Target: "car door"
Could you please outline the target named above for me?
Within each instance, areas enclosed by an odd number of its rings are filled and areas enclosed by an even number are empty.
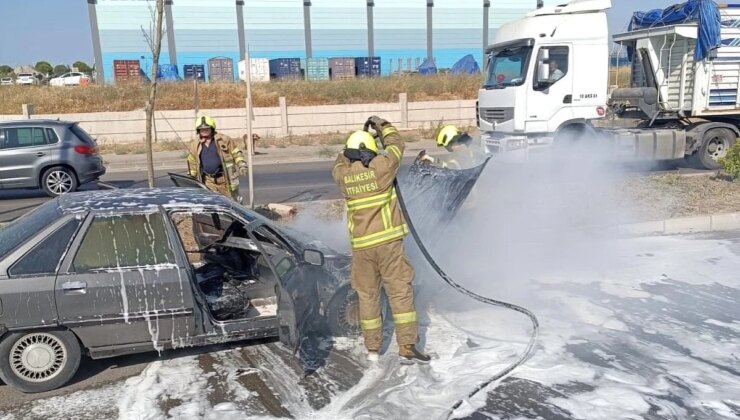
[[[251,237],[259,244],[270,243],[270,250],[262,244],[262,252],[267,258],[274,274],[277,278],[280,286],[276,291],[278,303],[279,337],[281,342],[296,351],[314,323],[318,318],[318,294],[316,283],[307,279],[305,267],[301,264],[296,250],[273,229],[268,225],[255,222],[250,225],[249,232]]]
[[[91,216],[71,247],[75,250],[69,253],[57,278],[55,291],[59,322],[73,330],[87,347],[103,351],[122,347],[149,346],[159,350],[165,346],[187,345],[194,334],[193,298],[186,267],[173,250],[173,232],[165,225],[163,212],[154,210],[143,213],[113,214],[96,214]]]
[[[0,288],[3,298],[0,302],[0,322],[11,329],[21,329],[51,327],[57,324],[57,313],[54,302],[55,279],[58,268],[83,220],[85,215],[65,216],[47,225],[27,241],[16,249],[0,263]],[[60,216],[57,214],[47,214],[47,217]]]
[[[3,140],[0,144],[0,176],[4,188],[14,188],[37,187],[40,175],[39,168],[54,165],[53,153],[56,146],[48,144],[48,140],[45,131],[42,127],[23,126],[21,127],[7,127],[3,129]]]

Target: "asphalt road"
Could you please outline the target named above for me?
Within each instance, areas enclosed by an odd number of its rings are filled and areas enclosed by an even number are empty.
[[[333,162],[320,162],[297,163],[254,166],[254,197],[256,205],[271,203],[307,201],[339,198],[339,192],[331,177],[331,169]],[[9,191],[0,191],[0,222],[6,222],[18,217],[50,199],[41,190],[11,190]],[[120,188],[146,187],[146,171],[131,171],[129,172],[113,172],[106,175],[100,180]],[[163,187],[173,186],[167,174],[172,171],[155,171],[155,185]],[[241,177],[241,191],[246,203],[248,199],[248,182],[246,177]],[[81,190],[94,190],[98,186],[91,183],[83,186]],[[174,171],[183,175],[184,171]]]
[[[299,202],[340,198],[339,192],[330,175],[333,160],[314,162],[290,163],[254,166],[254,197],[255,205],[262,205],[270,203]],[[0,223],[7,222],[20,216],[50,199],[41,190],[14,190],[4,191],[0,190]],[[649,163],[622,167],[636,174],[647,173],[656,174],[663,173],[686,174],[705,172],[687,167],[683,161]],[[141,171],[108,172],[101,180],[120,188],[146,187],[146,171]],[[155,185],[165,187],[173,185],[166,173],[174,171],[161,170],[155,172]],[[249,198],[247,177],[241,177],[241,192],[246,204]],[[93,190],[98,187],[95,183],[83,185],[81,190]],[[406,157],[403,165],[411,165],[413,157]],[[173,172],[184,174],[184,170]],[[490,164],[487,170],[491,170]]]

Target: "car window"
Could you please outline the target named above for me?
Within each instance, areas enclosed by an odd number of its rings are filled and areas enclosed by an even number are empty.
[[[49,144],[56,144],[59,140],[59,139],[54,130],[50,128],[46,128],[46,132],[48,143]]]
[[[175,260],[164,224],[163,216],[159,213],[151,214],[115,215],[97,216],[88,229],[73,262],[73,270],[79,272],[120,268],[142,267],[166,264],[174,264]]]
[[[252,232],[258,241],[270,244],[275,247],[265,248],[265,251],[270,255],[270,259],[279,277],[284,278],[294,270],[297,266],[297,262],[293,253],[290,245],[274,230],[266,225],[262,225]]]
[[[45,239],[38,243],[35,247],[16,262],[10,269],[8,275],[13,276],[41,275],[48,274],[52,275],[56,274],[60,262],[68,248],[71,241],[81,222],[81,218],[74,218],[55,231]]]
[[[46,141],[43,129],[38,127],[20,127],[18,128],[9,128],[5,129],[5,140],[1,147],[4,149],[30,147],[45,145]]]
[[[76,123],[69,126],[70,131],[72,131],[78,139],[87,144],[91,146],[95,146],[96,144],[94,140],[85,130],[80,127]]]
[[[55,201],[49,201],[10,223],[0,230],[0,258],[5,256],[24,243],[31,237],[61,217],[62,213]]]

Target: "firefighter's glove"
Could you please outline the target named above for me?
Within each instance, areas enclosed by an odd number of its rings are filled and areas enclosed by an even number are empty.
[[[435,162],[435,159],[431,156],[427,154],[425,150],[422,150],[419,154],[416,159],[416,161],[423,165],[432,164]]]
[[[369,123],[371,128],[378,132],[385,126],[390,124],[388,121],[380,117],[373,115],[375,116],[371,116],[368,120]]]
[[[248,175],[248,168],[246,165],[242,165],[239,167],[239,171],[240,175],[244,176]]]

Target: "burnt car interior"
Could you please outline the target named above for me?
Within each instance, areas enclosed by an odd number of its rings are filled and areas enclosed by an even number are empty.
[[[284,268],[285,263],[274,257],[286,256],[274,239],[269,238],[269,232],[261,232],[259,228],[252,233],[268,256],[264,254],[250,236],[245,225],[228,214],[221,212],[178,212],[171,215],[188,257],[198,288],[205,298],[213,318],[219,321],[229,321],[268,316],[277,316],[277,297],[275,292],[278,280],[266,258],[271,258],[273,263],[279,261]]]

